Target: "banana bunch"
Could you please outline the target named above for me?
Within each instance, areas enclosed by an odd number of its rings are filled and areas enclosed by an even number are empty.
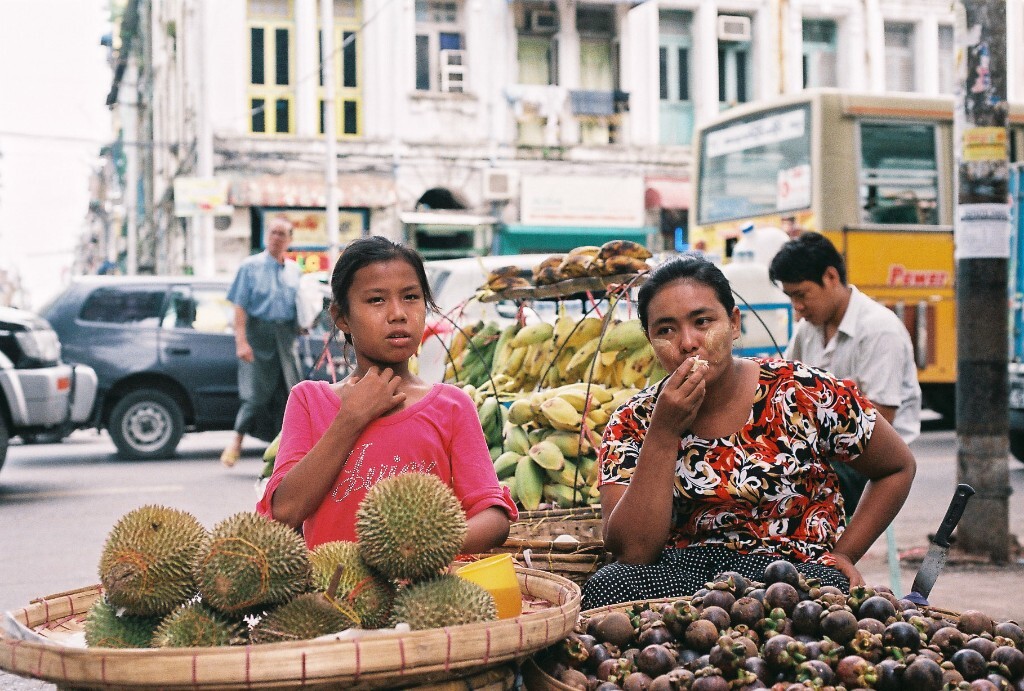
[[[636,393],[636,389],[611,390],[599,385],[577,383],[537,392],[516,398],[507,409],[503,432],[503,446],[491,450],[495,471],[500,482],[508,487],[517,503],[526,510],[534,510],[544,502],[564,508],[596,503],[599,499],[596,449],[605,425],[616,408]]]
[[[485,324],[482,320],[470,326],[455,331],[448,349],[449,360],[446,366],[444,381],[452,383],[461,383],[479,387],[489,378],[495,354],[505,333],[494,321]]]
[[[490,272],[487,279],[484,289],[496,292],[500,292],[512,288],[527,288],[531,287],[530,281],[520,275],[521,270],[519,266],[511,265],[498,268]]]
[[[590,263],[591,274],[601,276],[646,272],[650,267],[645,261],[653,255],[646,247],[635,242],[627,240],[612,240],[603,244]]]

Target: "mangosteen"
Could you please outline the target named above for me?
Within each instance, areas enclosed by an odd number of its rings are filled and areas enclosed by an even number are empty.
[[[584,668],[595,673],[600,665],[606,660],[617,657],[618,651],[616,647],[615,655],[612,655],[607,644],[601,643],[597,643],[591,648],[589,656],[584,664]]]
[[[607,681],[620,678],[617,676],[620,671],[620,658],[610,658],[601,662],[596,669],[595,676],[602,681]]]
[[[668,648],[659,644],[651,644],[644,647],[636,657],[636,669],[652,678],[665,674],[676,666],[676,657]]]
[[[690,648],[684,648],[677,651],[677,655],[678,665],[686,667],[694,663],[701,655],[699,652]]]
[[[873,634],[863,629],[858,629],[853,638],[847,645],[851,653],[862,657],[872,664],[879,663],[884,656],[884,653],[881,634]]]
[[[717,606],[704,606],[701,612],[700,618],[706,620],[712,621],[721,632],[730,626],[731,620],[728,610]]]
[[[768,564],[765,568],[762,580],[766,587],[774,583],[781,582],[788,583],[794,587],[799,587],[800,574],[794,563],[784,559],[778,559]]]
[[[793,631],[798,634],[805,634],[811,636],[817,636],[819,633],[820,618],[824,608],[817,601],[811,600],[807,600],[797,603],[790,614]]]
[[[647,607],[640,611],[637,617],[641,625],[662,620],[662,616],[659,611]]]
[[[887,647],[894,647],[902,650],[906,652],[915,652],[921,647],[921,634],[916,627],[907,622],[896,621],[888,625],[883,633],[883,644]]]
[[[804,645],[786,634],[779,634],[768,639],[762,647],[761,655],[771,670],[781,672],[794,668],[798,663],[803,661],[806,657]]]
[[[969,637],[964,647],[972,649],[977,651],[984,657],[986,661],[990,659],[997,646],[993,640],[983,636]]]
[[[1010,681],[1003,675],[996,673],[990,673],[985,679],[990,682],[1000,691],[1014,691]]]
[[[588,632],[600,641],[610,643],[622,648],[633,642],[635,631],[629,615],[624,612],[616,610],[606,614],[594,625],[592,631],[588,626]]]
[[[902,662],[892,659],[885,659],[875,665],[876,680],[874,688],[878,691],[900,691],[902,688],[902,676],[906,666]]]
[[[835,675],[833,669],[826,663],[820,660],[807,660],[800,663],[796,668],[796,679],[805,682],[810,682],[811,686],[815,688],[819,688],[832,685]]]
[[[557,677],[558,681],[570,687],[584,691],[588,688],[588,679],[586,675],[579,670],[570,667],[563,670],[561,674]]]
[[[630,647],[623,651],[619,659],[625,659],[635,668],[636,663],[636,659],[640,653],[640,649],[634,647]]]
[[[1016,648],[1009,645],[1004,645],[996,648],[991,654],[990,659],[998,671],[1012,681],[1016,681],[1024,677],[1024,652]]]
[[[961,683],[966,683],[962,675],[953,667],[952,663],[947,661],[939,665],[943,668],[943,679],[944,689],[949,689],[954,688]]]
[[[685,631],[684,638],[688,647],[701,653],[707,653],[715,644],[719,636],[719,629],[712,621],[705,619],[700,619],[691,623]]]
[[[675,691],[675,688],[671,679],[666,673],[653,678],[649,687],[649,691]]]
[[[692,662],[689,667],[695,674],[700,671],[711,666],[708,654],[703,654]]]
[[[765,607],[769,609],[780,608],[788,615],[792,612],[797,603],[800,602],[800,595],[796,588],[792,585],[782,581],[773,583],[766,588],[764,601]]]
[[[709,652],[709,661],[711,665],[719,669],[726,677],[733,678],[737,670],[741,668],[743,662],[748,655],[748,649],[741,643],[728,636],[721,636]]]
[[[624,680],[622,684],[623,691],[648,691],[653,680],[650,676],[641,672],[631,672]]]
[[[643,647],[654,644],[660,644],[673,642],[675,637],[663,621],[657,621],[643,627],[637,639],[640,646]]]
[[[849,688],[873,688],[876,678],[876,674],[873,664],[858,655],[847,655],[837,663],[835,671],[838,682]]]
[[[999,686],[987,679],[979,679],[971,682],[969,686],[969,691],[999,691]]]
[[[963,633],[958,629],[952,626],[945,626],[933,633],[930,639],[930,644],[936,647],[945,657],[949,657],[958,650],[964,647],[966,639]]]
[[[765,661],[759,655],[745,658],[742,665],[743,669],[753,674],[765,684],[769,683],[771,677],[771,673]]]
[[[711,674],[706,676],[696,676],[690,687],[692,691],[729,691],[729,683],[721,675],[715,674]]]
[[[842,645],[846,645],[853,637],[857,630],[857,619],[850,610],[837,608],[827,612],[820,620],[820,628],[821,634]]]
[[[727,571],[721,573],[715,577],[714,581],[721,581],[730,585],[732,593],[738,598],[744,596],[751,583],[745,576],[735,571]]]
[[[995,635],[1010,639],[1014,644],[1018,650],[1024,651],[1024,630],[1017,623],[1010,621],[995,623],[994,630]]]
[[[676,638],[681,638],[687,626],[693,621],[699,618],[699,611],[687,600],[680,600],[673,603],[665,603],[661,608],[662,620]]]
[[[718,607],[726,611],[728,611],[736,600],[735,596],[729,590],[723,589],[711,589],[702,599],[702,606],[705,608],[712,606]]]
[[[733,627],[741,625],[752,627],[756,625],[764,616],[764,607],[760,601],[752,597],[744,596],[735,601],[729,610],[731,623]]]
[[[958,628],[965,633],[970,634],[979,635],[984,633],[993,634],[995,630],[995,624],[991,617],[981,611],[975,610],[965,610],[960,614],[959,619]]]
[[[908,691],[940,691],[943,683],[942,676],[942,668],[935,661],[923,656],[919,656],[907,666],[902,676],[902,688]]]
[[[857,611],[858,617],[875,619],[884,623],[896,615],[896,610],[893,604],[887,599],[880,595],[874,595],[864,600]]]
[[[756,587],[758,588],[748,589],[746,596],[752,597],[763,603],[764,599],[765,592],[765,588],[761,587]]]
[[[938,652],[930,648],[920,648],[915,655],[919,657],[926,657],[941,665],[945,662],[944,657]]]
[[[987,673],[987,665],[985,657],[980,653],[973,649],[966,647],[954,652],[950,659],[954,666],[961,674],[965,680],[970,681],[984,677]]]
[[[883,634],[886,625],[882,622],[873,618],[861,618],[858,622],[858,629],[866,631],[873,634]]]
[[[616,691],[622,688],[616,684],[612,682],[605,681],[594,687],[594,691]]]

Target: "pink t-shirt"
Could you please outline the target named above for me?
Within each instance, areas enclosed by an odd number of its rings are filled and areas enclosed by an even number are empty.
[[[425,472],[435,474],[454,490],[468,518],[491,506],[501,506],[514,521],[519,515],[507,489],[499,485],[473,402],[465,392],[453,385],[437,384],[420,401],[397,413],[373,421],[361,433],[333,487],[316,511],[304,521],[303,534],[310,550],[321,543],[338,540],[355,541],[355,517],[357,509],[368,489],[383,479],[407,472]],[[327,381],[303,381],[293,388],[288,400],[274,471],[256,511],[272,519],[272,496],[283,478],[308,452],[322,436],[335,418],[343,404]]]

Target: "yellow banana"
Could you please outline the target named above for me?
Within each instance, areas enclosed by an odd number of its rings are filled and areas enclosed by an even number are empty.
[[[610,240],[602,245],[598,254],[601,259],[607,259],[616,256],[627,256],[642,260],[650,258],[652,254],[647,248],[633,241],[627,240]]]
[[[581,453],[581,445],[582,443],[584,452],[588,451],[589,443],[585,437],[581,440],[581,435],[575,432],[555,430],[544,439],[549,442],[557,446],[566,459],[579,457]]]
[[[600,333],[602,325],[602,320],[594,317],[586,317],[581,320],[573,333],[568,338],[566,345],[570,347],[578,348],[587,342],[598,337]]]
[[[528,438],[527,433],[524,428],[518,425],[510,425],[507,430],[505,437],[505,448],[511,451],[515,451],[521,455],[527,455],[531,445]]]
[[[600,349],[601,353],[628,351],[632,351],[648,343],[647,338],[639,319],[635,318],[614,324],[609,328],[601,342]]]
[[[511,497],[513,501],[519,503],[518,493],[516,487],[515,477],[514,475],[500,481],[499,484],[503,485],[509,489]]]
[[[558,317],[555,323],[553,331],[553,339],[558,347],[563,345],[569,337],[577,323],[572,317],[568,315],[566,308],[564,303],[560,303],[558,309]]]
[[[550,484],[543,487],[543,497],[549,501],[556,503],[561,508],[570,508],[585,504],[587,500],[587,494],[583,491],[577,489],[573,489],[560,484]]]
[[[523,398],[519,398],[513,401],[509,409],[509,421],[515,425],[522,425],[534,420],[535,415],[530,405],[529,400]]]
[[[550,471],[556,471],[562,469],[566,463],[565,457],[556,445],[552,442],[545,440],[541,440],[532,446],[529,451],[529,456],[538,466]]]
[[[599,343],[596,338],[588,341],[581,346],[569,361],[563,374],[564,377],[578,380],[583,379],[589,366],[598,350]]]
[[[555,470],[547,469],[546,474],[550,481],[570,488],[577,487],[582,487],[586,485],[583,475],[579,470],[576,464],[569,461],[565,461],[562,468]]]
[[[536,510],[541,500],[545,478],[543,470],[528,456],[524,456],[518,461],[514,475],[516,491],[523,508],[527,510]]]
[[[516,334],[511,343],[512,347],[516,348],[544,342],[552,338],[554,328],[550,323],[544,322],[534,324],[522,327]]]
[[[607,423],[611,416],[602,408],[595,408],[587,413],[586,417],[589,426],[595,429],[602,429]]]
[[[493,461],[495,472],[499,480],[505,479],[514,475],[519,459],[523,456],[513,451],[504,451]]]
[[[519,324],[513,323],[502,330],[498,339],[492,359],[492,363],[490,371],[492,375],[500,372],[505,372],[504,365],[508,360],[512,350],[511,341],[519,330]]]
[[[582,415],[567,401],[557,396],[549,399],[543,402],[540,407],[541,412],[553,428],[562,430],[573,431],[579,431],[582,421]]]

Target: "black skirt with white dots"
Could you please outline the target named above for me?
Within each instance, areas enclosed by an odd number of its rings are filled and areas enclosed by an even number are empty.
[[[586,610],[607,605],[638,600],[688,596],[702,588],[717,575],[726,571],[734,571],[753,580],[764,582],[765,566],[782,558],[776,555],[742,554],[728,548],[715,546],[695,546],[682,549],[670,548],[665,550],[657,563],[646,565],[614,563],[605,566],[588,579],[583,589],[582,609]],[[834,586],[849,593],[849,581],[840,571],[832,567],[812,562],[793,562],[799,572],[806,577],[818,579],[822,585]]]

